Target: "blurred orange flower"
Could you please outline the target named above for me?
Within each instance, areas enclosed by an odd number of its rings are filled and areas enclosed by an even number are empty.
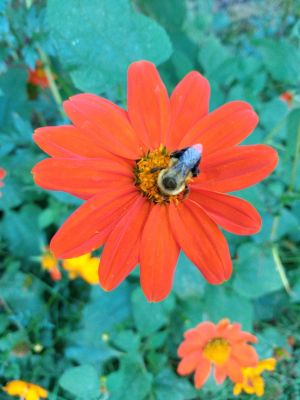
[[[74,279],[78,277],[82,278],[85,281],[90,284],[96,284],[99,282],[98,273],[99,264],[100,260],[96,257],[92,257],[90,253],[82,256],[70,259],[66,259],[62,261],[62,266],[68,273],[70,279]]]
[[[178,374],[185,375],[195,372],[194,380],[196,389],[202,387],[208,378],[213,366],[215,379],[218,384],[223,383],[227,376],[235,383],[241,382],[243,378],[242,368],[257,366],[258,361],[258,357],[255,349],[246,342],[254,343],[258,340],[255,336],[247,332],[242,331],[239,323],[232,323],[227,319],[223,319],[217,324],[210,322],[204,322],[189,330],[184,335],[185,339],[178,348],[178,355],[182,359],[178,366]]]
[[[259,397],[264,396],[265,386],[264,380],[260,375],[265,371],[273,371],[276,366],[276,360],[273,358],[263,360],[259,361],[256,367],[243,368],[242,370],[243,378],[242,382],[236,383],[233,390],[233,395],[239,395],[243,391],[248,394],[254,394]]]
[[[280,95],[280,98],[288,104],[288,106],[291,106],[293,101],[293,99],[294,97],[292,93],[288,91],[285,92]]]
[[[30,83],[33,85],[39,86],[44,89],[45,88],[49,86],[48,78],[47,78],[43,65],[41,61],[37,61],[34,70],[29,70],[28,83]]]
[[[61,273],[58,266],[58,261],[50,251],[48,247],[46,247],[41,257],[41,264],[43,269],[49,272],[50,275],[53,281],[57,281],[61,279]]]
[[[3,388],[3,389],[8,395],[15,396],[20,396],[20,399],[27,400],[39,400],[40,398],[44,399],[47,398],[48,392],[43,388],[37,385],[23,381],[19,380],[15,380],[8,382]]]
[[[6,173],[6,171],[2,168],[0,168],[0,187],[3,187],[4,185],[4,184],[1,180],[5,177]],[[0,191],[0,195],[1,197],[1,193]]]
[[[80,256],[104,245],[99,272],[100,285],[106,290],[114,290],[139,263],[142,288],[148,301],[159,301],[169,295],[179,254],[181,249],[211,284],[219,284],[229,279],[232,272],[232,263],[227,242],[219,226],[230,232],[241,235],[254,234],[260,230],[261,218],[251,203],[226,193],[243,189],[260,181],[270,174],[276,166],[278,159],[276,151],[267,145],[239,145],[256,127],[258,120],[256,113],[248,103],[241,101],[230,102],[209,113],[210,86],[207,80],[197,71],[190,72],[176,87],[170,98],[154,64],[147,61],[139,61],[130,65],[128,72],[128,112],[104,98],[89,94],[80,94],[72,97],[64,103],[64,109],[74,125],[42,128],[35,131],[34,141],[52,157],[39,162],[33,169],[35,183],[48,190],[65,191],[86,201],[67,220],[52,239],[49,247],[56,257],[66,259]],[[167,172],[175,174],[175,178],[164,178]],[[200,173],[198,167],[201,158]]]

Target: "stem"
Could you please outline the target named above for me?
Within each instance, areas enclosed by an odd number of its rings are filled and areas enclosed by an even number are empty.
[[[299,160],[300,156],[300,125],[299,123],[297,134],[297,139],[296,143],[295,154],[292,167],[290,182],[289,186],[288,191],[291,192],[293,191],[296,180],[297,170]]]
[[[42,61],[44,70],[49,83],[49,87],[55,101],[62,117],[65,118],[66,116],[62,106],[62,98],[60,94],[51,70],[50,66],[50,62],[49,58],[45,52],[39,47],[38,46],[38,51],[40,55],[41,61]]]
[[[282,281],[284,287],[289,296],[290,295],[292,291],[285,271],[285,269],[280,258],[278,246],[277,245],[273,245],[272,248],[272,253],[276,268]]]

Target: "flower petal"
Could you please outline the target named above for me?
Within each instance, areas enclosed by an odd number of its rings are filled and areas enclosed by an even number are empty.
[[[168,219],[168,211],[166,206],[161,206],[157,205],[152,208],[144,228],[141,243],[140,268],[141,285],[148,301],[160,301],[168,295],[171,289],[176,265],[179,253],[179,248],[175,240],[170,227]]]
[[[260,216],[254,207],[246,201],[236,197],[221,193],[201,190],[193,190],[193,186],[191,185],[190,198],[200,205],[216,224],[220,225],[224,229],[235,234],[242,235],[248,235],[256,233],[261,229],[261,220]]]
[[[209,377],[211,370],[211,364],[207,359],[203,358],[202,358],[197,367],[194,378],[195,386],[198,389],[202,387],[205,383]]]
[[[142,197],[138,196],[132,205],[127,210],[125,215],[118,221],[108,238],[105,245],[104,250],[101,256],[101,261],[99,271],[99,278],[101,287],[106,290],[112,290],[121,283],[139,262],[140,246],[142,231],[149,213],[150,203]]]
[[[53,158],[46,159],[36,164],[32,171],[34,178],[36,184],[48,190],[56,190],[68,192],[73,194],[78,193],[84,196],[89,197],[95,194],[101,189],[107,188],[111,186],[125,185],[134,186],[132,182],[133,180],[132,166],[127,162],[125,162],[121,159],[117,161],[110,159],[76,159]]]
[[[186,375],[189,374],[195,370],[201,360],[203,360],[202,354],[202,350],[198,351],[196,351],[188,355],[181,360],[178,366],[177,370],[178,374],[182,375]]]
[[[212,112],[195,124],[192,128],[182,139],[179,148],[190,146],[197,143],[201,143],[203,146],[203,154],[207,155],[216,151],[239,144],[242,141],[254,130],[258,122],[258,117],[252,108],[248,103],[241,101],[233,101],[222,106]]]
[[[179,148],[179,144],[187,132],[203,117],[208,114],[209,108],[210,87],[208,82],[198,71],[192,71],[184,77],[174,90],[170,98],[171,110],[170,143],[166,144],[170,146],[170,150],[175,150]]]
[[[143,152],[139,138],[129,123],[126,112],[121,108],[105,99],[92,95],[80,94],[70,98],[68,101],[64,102],[64,107],[65,111],[75,126],[85,133],[103,149],[117,155],[130,159],[138,159]]]
[[[230,357],[228,361],[223,366],[226,371],[226,373],[233,382],[236,383],[240,382],[243,380],[243,376],[242,372],[241,367],[236,360],[231,357]]]
[[[243,189],[259,182],[268,176],[276,167],[278,160],[277,152],[271,147],[264,145],[251,145],[235,147],[220,151],[202,159],[200,175],[195,180],[195,187],[202,188],[208,190],[223,192],[228,192]]]
[[[66,126],[44,127],[36,129],[33,136],[35,143],[44,151],[51,156],[56,157],[72,158],[85,157],[92,158],[103,157],[107,158],[111,154],[104,150],[90,138],[90,136],[75,127],[71,125],[64,125]]]
[[[214,370],[214,374],[215,380],[218,385],[222,384],[226,378],[227,374],[226,375],[226,370],[222,367],[224,366],[220,366],[216,364],[215,363]]]
[[[166,144],[169,130],[170,110],[169,100],[167,91],[154,64],[147,61],[139,61],[131,64],[128,70],[128,114],[132,125],[148,149],[153,149],[158,148],[160,144]]]
[[[126,209],[138,195],[134,189],[130,188],[121,188],[117,187],[112,190],[104,189],[81,206],[68,218],[51,240],[50,247],[53,254],[58,258],[72,258],[80,256],[89,252],[102,245],[113,228],[126,211]]]
[[[188,199],[177,206],[173,204],[169,206],[171,227],[179,245],[208,281],[213,284],[219,284],[229,279],[232,271],[232,265],[229,251],[227,243],[223,235],[216,225],[207,215],[198,204]]]
[[[255,349],[251,346],[245,343],[241,343],[233,346],[231,355],[235,358],[242,367],[252,367],[258,364],[258,356]]]

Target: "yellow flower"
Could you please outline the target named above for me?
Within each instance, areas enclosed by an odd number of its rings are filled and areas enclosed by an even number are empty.
[[[49,248],[45,247],[43,253],[41,257],[41,265],[43,269],[49,272],[52,279],[52,280],[56,281],[61,279],[61,275],[60,271],[58,267],[58,261],[49,250]]]
[[[261,375],[265,370],[272,371],[275,369],[276,364],[276,360],[273,358],[263,360],[259,361],[256,367],[244,368],[242,369],[243,377],[243,381],[235,384],[233,391],[233,395],[239,395],[243,391],[248,394],[254,394],[259,397],[264,396],[264,380]]]
[[[3,389],[8,395],[15,396],[20,396],[20,399],[29,400],[39,400],[40,398],[44,399],[47,398],[48,392],[43,388],[37,385],[23,381],[18,380],[14,380],[7,383],[3,388]]]
[[[96,284],[99,282],[98,275],[99,262],[99,258],[93,257],[90,253],[82,256],[70,259],[66,259],[62,261],[62,266],[68,273],[70,279],[74,279],[80,277],[88,283],[91,284]]]

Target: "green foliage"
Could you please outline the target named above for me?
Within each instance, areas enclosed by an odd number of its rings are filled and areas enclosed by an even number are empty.
[[[178,363],[177,349],[185,331],[202,321],[229,318],[258,335],[257,349],[261,357],[277,356],[279,360],[276,371],[266,376],[266,400],[285,400],[299,398],[300,288],[300,177],[299,2],[252,2],[159,0],[5,0],[0,3],[0,164],[7,171],[0,201],[0,385],[12,379],[22,379],[42,385],[49,390],[49,400],[119,400],[190,400],[198,399],[233,400],[231,382],[217,387],[211,378],[200,392],[194,389],[192,377],[179,377],[176,371]],[[157,65],[170,93],[184,75],[194,68],[204,74],[211,82],[211,110],[228,101],[239,99],[250,102],[261,118],[259,126],[244,144],[265,143],[278,149],[280,160],[277,169],[265,182],[236,194],[252,203],[261,214],[263,225],[261,232],[251,237],[226,234],[234,264],[233,277],[225,285],[209,285],[184,254],[180,254],[171,295],[161,303],[148,303],[141,291],[137,270],[118,288],[109,294],[78,279],[70,280],[64,270],[60,281],[54,282],[40,264],[40,254],[60,225],[82,201],[65,193],[45,191],[34,185],[30,170],[44,155],[33,143],[31,135],[36,127],[69,123],[61,109],[60,100],[76,94],[78,90],[94,92],[124,106],[126,71],[131,62],[142,58],[151,60]],[[40,57],[53,74],[54,86],[44,89],[27,85],[28,72]],[[294,96],[290,106],[279,95],[288,91]],[[0,400],[9,398],[1,391]]]
[[[98,93],[106,90],[118,84],[124,84],[126,76],[126,70],[131,62],[142,59],[148,59],[159,65],[171,55],[171,44],[165,32],[158,24],[142,15],[135,13],[127,0],[68,0],[64,1],[56,0],[48,0],[48,17],[50,28],[62,61],[66,68],[70,70],[71,76],[76,86],[83,91]]]

